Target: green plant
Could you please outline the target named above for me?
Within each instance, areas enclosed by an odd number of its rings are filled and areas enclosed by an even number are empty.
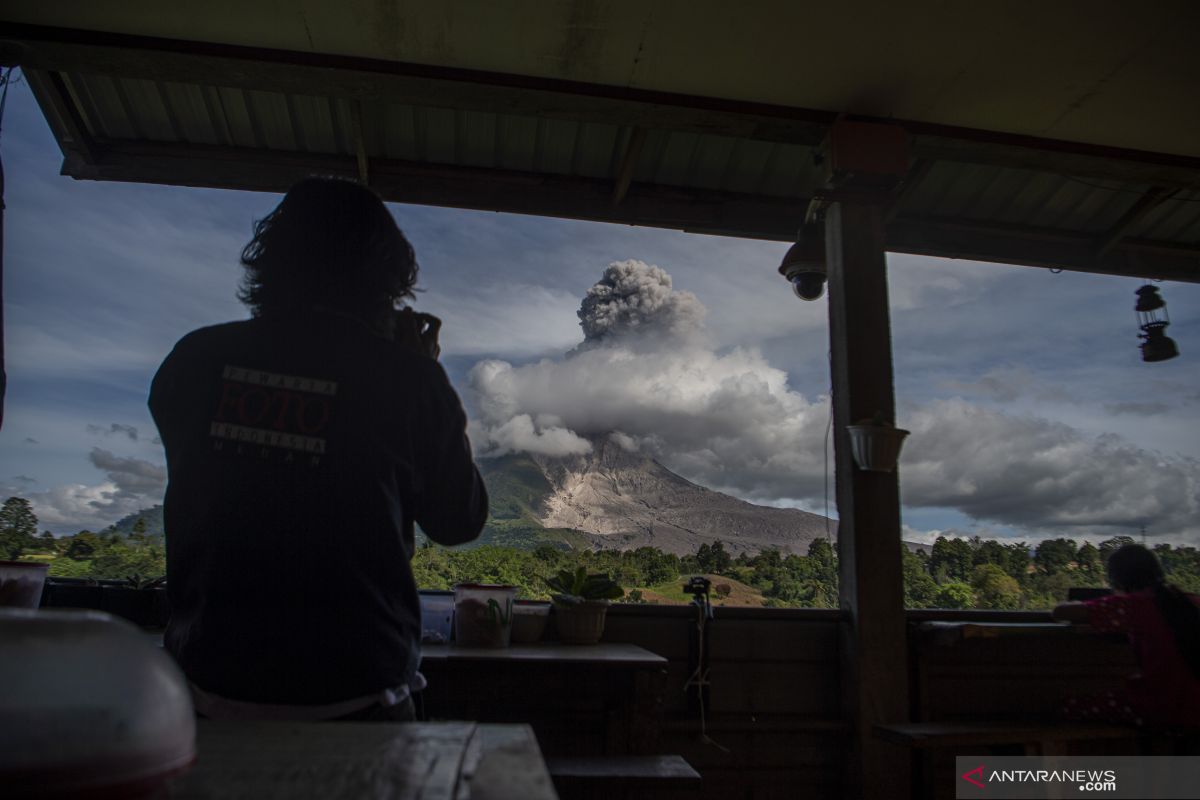
[[[511,615],[511,601],[509,601],[508,609],[507,613],[502,609],[498,601],[493,598],[489,598],[487,602],[487,614],[489,621],[498,626],[505,626],[510,623]]]
[[[144,578],[135,573],[127,576],[124,582],[126,588],[138,589],[139,590],[159,588],[165,584],[166,580],[166,576],[150,577]]]
[[[580,566],[575,570],[562,570],[546,580],[547,585],[553,593],[553,599],[558,605],[572,606],[588,601],[618,599],[624,595],[624,590],[606,573],[588,573],[584,566]]]

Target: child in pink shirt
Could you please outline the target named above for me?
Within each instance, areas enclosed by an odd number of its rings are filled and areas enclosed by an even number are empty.
[[[1140,545],[1130,544],[1113,551],[1107,563],[1108,580],[1116,593],[1096,600],[1059,604],[1052,613],[1056,619],[1088,624],[1099,633],[1127,633],[1141,671],[1128,679],[1125,689],[1068,699],[1064,712],[1067,719],[1130,723],[1135,725],[1200,727],[1200,599],[1165,582],[1162,569],[1154,554]]]

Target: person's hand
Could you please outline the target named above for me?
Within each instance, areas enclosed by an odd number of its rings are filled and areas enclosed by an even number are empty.
[[[442,321],[435,316],[414,311],[410,308],[403,308],[396,313],[394,331],[394,341],[402,347],[435,359],[441,354],[438,338]]]

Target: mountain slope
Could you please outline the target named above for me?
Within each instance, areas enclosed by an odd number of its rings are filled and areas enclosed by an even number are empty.
[[[758,506],[691,483],[647,456],[627,451],[609,437],[593,439],[593,452],[583,455],[560,457],[518,454],[480,462],[490,492],[492,515],[484,538],[495,543],[515,543],[524,538],[620,549],[650,546],[678,554],[694,553],[700,545],[721,540],[731,553],[756,552],[769,547],[804,555],[813,539],[827,535],[825,517],[798,510]],[[837,523],[829,522],[831,532]]]

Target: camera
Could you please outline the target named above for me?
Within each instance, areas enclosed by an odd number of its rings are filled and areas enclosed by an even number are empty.
[[[682,588],[684,592],[691,594],[698,599],[703,596],[709,594],[711,584],[710,580],[702,576],[692,576],[689,580]]]
[[[790,282],[796,296],[805,301],[814,301],[823,296],[827,272],[823,222],[806,222],[799,232],[797,240],[787,251],[777,271]]]
[[[798,298],[808,301],[818,300],[823,294],[826,281],[826,274],[822,271],[808,270],[798,267],[789,271],[786,277],[792,284],[793,291]]]

